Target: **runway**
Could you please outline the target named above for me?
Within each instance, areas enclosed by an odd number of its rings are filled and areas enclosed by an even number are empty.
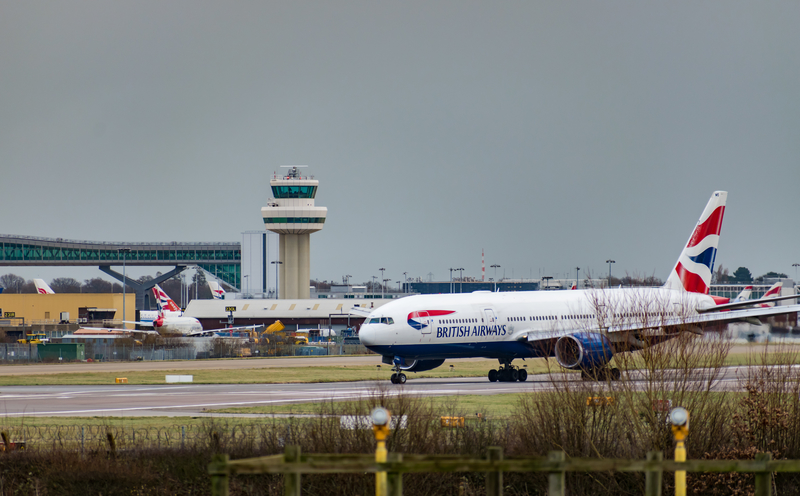
[[[127,416],[225,416],[208,411],[222,408],[304,403],[358,399],[380,394],[409,394],[420,397],[460,395],[486,395],[506,393],[529,393],[551,389],[555,381],[581,381],[577,374],[560,374],[553,377],[543,374],[530,376],[527,382],[505,383],[490,383],[484,378],[457,378],[411,379],[403,386],[391,385],[388,380],[332,383],[292,384],[155,385],[151,386],[130,385],[86,386],[5,386],[0,391],[0,414],[10,417],[61,416],[85,417],[102,416],[116,417]],[[748,367],[731,367],[723,369],[713,388],[720,390],[732,390],[741,388],[740,378],[746,376]],[[693,378],[703,384],[703,371],[699,370]],[[638,387],[643,387],[647,379],[636,380]]]

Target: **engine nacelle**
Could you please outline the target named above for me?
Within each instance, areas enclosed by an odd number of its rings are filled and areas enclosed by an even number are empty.
[[[601,367],[607,364],[613,356],[613,351],[610,342],[606,336],[599,333],[581,332],[559,338],[555,346],[555,354],[558,364],[562,367],[569,369],[592,369]]]
[[[440,366],[444,363],[445,359],[437,360],[408,360],[403,357],[399,357],[383,356],[382,361],[384,363],[396,365],[401,371],[418,372],[431,370]]]

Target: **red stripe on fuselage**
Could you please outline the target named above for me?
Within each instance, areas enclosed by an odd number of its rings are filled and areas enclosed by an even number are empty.
[[[725,206],[720,206],[701,224],[697,226],[687,245],[687,248],[695,246],[708,236],[711,235],[719,235],[721,230],[721,226],[724,214]]]
[[[411,312],[406,319],[410,319],[422,317],[428,317],[448,315],[456,312],[455,311],[443,310],[424,310],[420,311]]]

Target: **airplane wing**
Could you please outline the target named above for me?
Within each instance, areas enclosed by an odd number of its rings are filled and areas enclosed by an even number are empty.
[[[185,334],[184,336],[191,337],[210,336],[216,334],[220,334],[236,332],[255,332],[260,333],[264,331],[265,327],[264,325],[251,325],[249,326],[241,326],[197,331]]]
[[[149,334],[158,335],[160,334],[156,331],[130,329],[118,328],[106,328],[84,327],[80,327],[80,330],[105,331],[103,332],[120,331],[136,334]]]
[[[687,331],[701,334],[703,327],[716,324],[725,324],[737,322],[746,322],[758,325],[762,324],[759,318],[800,312],[800,304],[793,305],[740,309],[710,308],[699,314],[675,317],[663,317],[655,316],[649,319],[645,318],[637,321],[636,317],[627,318],[623,323],[614,325],[601,329],[597,324],[578,326],[572,325],[566,328],[556,328],[544,331],[528,329],[513,330],[512,339],[520,341],[526,341],[531,344],[541,343],[581,332],[605,332],[612,342],[622,342],[628,340],[627,336],[632,332],[662,330],[666,336],[672,332]],[[750,300],[749,304],[758,304],[761,300]],[[769,299],[775,302],[775,297]],[[798,298],[797,294],[791,298]]]
[[[154,327],[153,321],[120,321],[123,323],[133,324],[138,325],[150,327]]]

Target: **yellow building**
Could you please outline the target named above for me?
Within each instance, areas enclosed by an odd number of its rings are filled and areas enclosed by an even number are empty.
[[[135,321],[135,293],[125,293],[125,315],[123,319],[123,295],[119,293],[28,294],[16,294],[0,293],[0,319],[8,320],[9,317],[24,318],[26,324],[31,323],[59,323],[61,312],[68,312],[70,321],[76,321],[79,317],[79,308],[93,307],[99,309],[111,309],[116,310],[113,318],[117,320]],[[18,320],[12,322],[21,324]]]

